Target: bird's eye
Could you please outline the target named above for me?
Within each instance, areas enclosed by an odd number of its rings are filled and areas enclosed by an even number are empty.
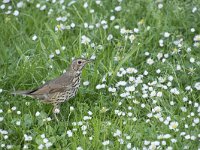
[[[79,61],[78,60],[78,64],[81,64],[83,62]]]

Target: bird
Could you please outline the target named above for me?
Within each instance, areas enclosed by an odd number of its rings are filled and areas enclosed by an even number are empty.
[[[58,77],[45,83],[39,87],[32,90],[18,91],[11,93],[15,95],[20,95],[27,96],[38,99],[43,102],[48,104],[52,104],[53,106],[53,112],[57,120],[56,114],[60,113],[60,104],[72,98],[76,95],[80,85],[82,70],[86,64],[90,63],[93,60],[89,60],[82,58],[78,58],[73,60],[70,66],[65,73]]]

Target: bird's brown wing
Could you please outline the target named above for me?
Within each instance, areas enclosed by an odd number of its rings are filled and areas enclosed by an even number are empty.
[[[56,84],[47,84],[43,86],[30,92],[29,94],[33,95],[37,95],[50,94],[57,92],[65,92],[63,91],[67,90],[68,87]]]
[[[29,94],[34,95],[50,94],[58,92],[63,92],[69,89],[70,89],[72,82],[71,80],[73,79],[73,75],[70,73],[66,73],[64,74],[58,78],[57,78],[46,83],[40,87],[30,92]]]

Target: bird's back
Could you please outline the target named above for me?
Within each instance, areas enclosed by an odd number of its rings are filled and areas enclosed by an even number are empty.
[[[65,89],[67,89],[71,87],[73,78],[74,78],[74,76],[73,72],[69,71],[66,72],[62,75],[59,77],[49,81],[44,84],[38,88],[31,91],[29,94],[35,95],[42,94],[51,94],[57,92],[61,92]]]

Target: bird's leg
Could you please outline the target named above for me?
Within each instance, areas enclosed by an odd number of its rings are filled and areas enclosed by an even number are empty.
[[[71,110],[68,116],[67,123],[67,127],[69,123],[69,119],[71,115]]]
[[[54,116],[57,122],[59,122],[59,121],[57,117],[56,113],[54,113]]]
[[[56,120],[59,121],[57,117],[57,114],[61,113],[60,112],[60,104],[56,104],[58,103],[54,104],[53,113]]]

